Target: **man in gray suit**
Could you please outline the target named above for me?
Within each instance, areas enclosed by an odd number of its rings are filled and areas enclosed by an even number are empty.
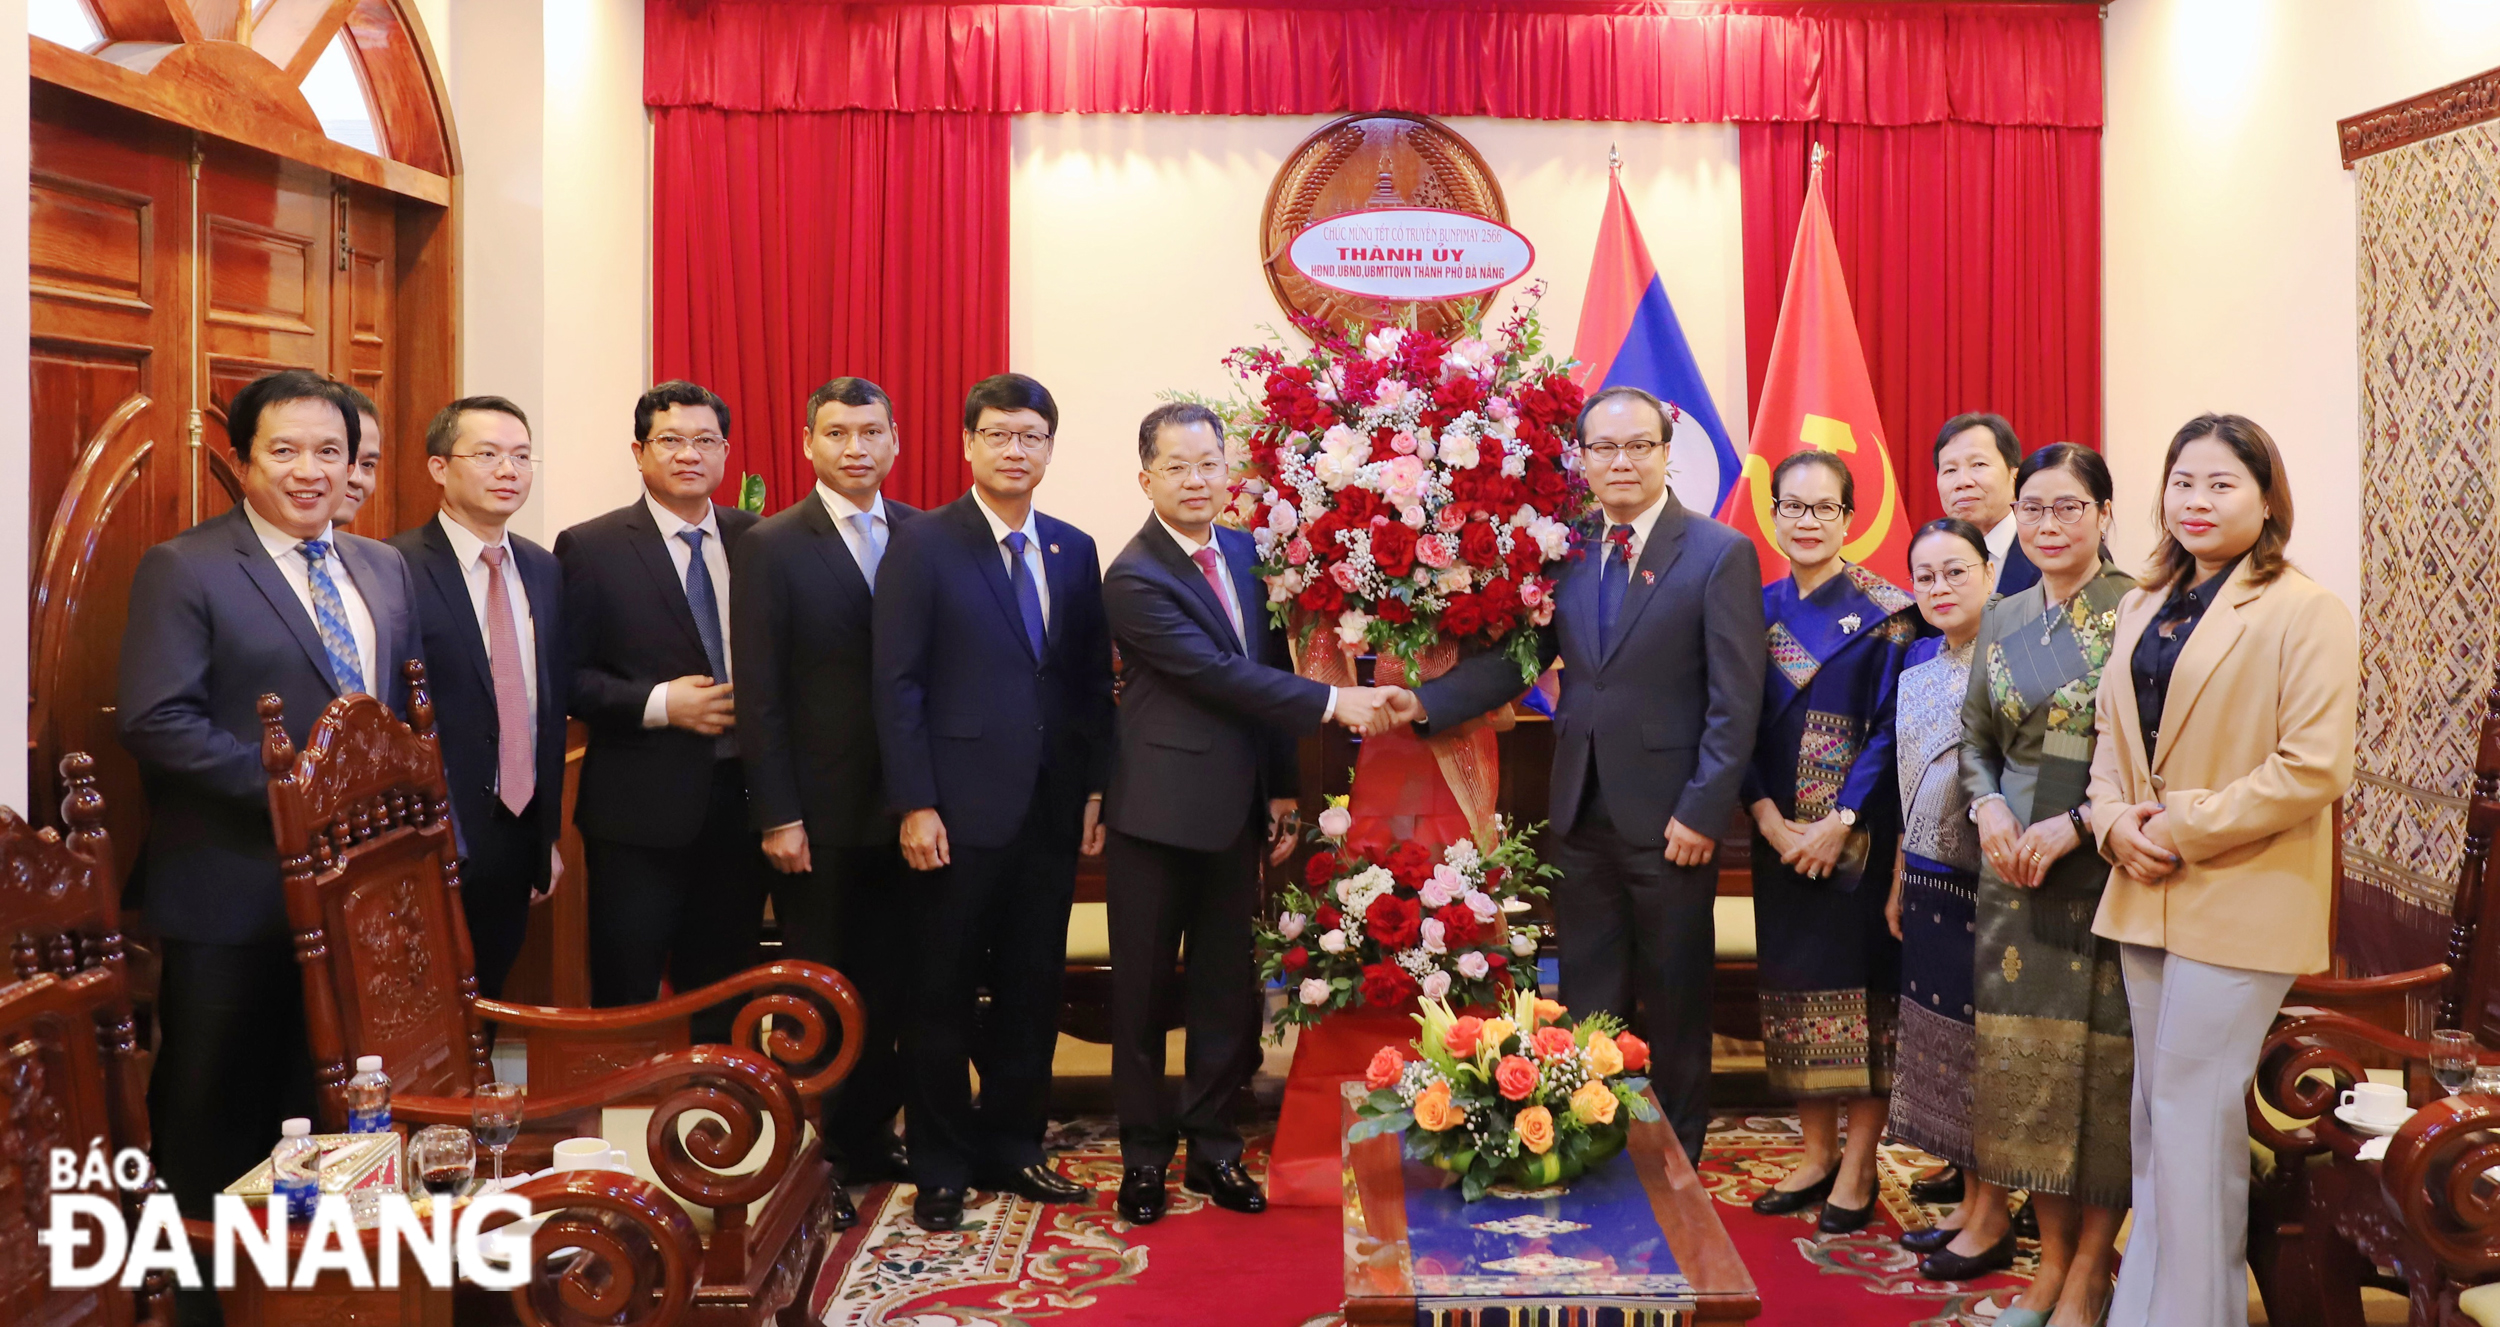
[[[1553,895],[1561,953],[1561,999],[1577,1013],[1608,1010],[1624,1018],[1652,1047],[1651,1081],[1686,1151],[1698,1160],[1707,1125],[1716,843],[1729,824],[1755,737],[1766,660],[1759,563],[1753,544],[1726,525],[1683,509],[1665,485],[1672,424],[1665,405],[1640,388],[1618,387],[1596,393],[1581,411],[1581,462],[1604,517],[1557,585],[1555,616],[1540,634],[1540,659],[1563,659],[1545,856],[1564,873]],[[1402,708],[1420,731],[1461,722],[1513,699],[1523,688],[1516,662],[1487,652],[1422,686]]]
[[[311,1114],[314,1083],[266,793],[257,698],[273,691],[284,700],[287,732],[300,745],[332,698],[359,692],[406,711],[401,662],[421,656],[412,577],[398,552],[385,544],[331,528],[359,442],[358,411],[344,386],[302,369],[269,374],[237,392],[226,415],[245,490],[242,504],[148,550],[133,579],[118,685],[119,737],[140,766],[150,806],[136,889],[163,944],[162,1043],[149,1090],[158,1166],[186,1211],[205,1217],[211,1196],[268,1154],[283,1116]]]

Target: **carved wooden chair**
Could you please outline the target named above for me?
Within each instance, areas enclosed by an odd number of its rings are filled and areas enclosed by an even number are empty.
[[[348,1067],[359,1054],[381,1055],[394,1084],[394,1116],[413,1125],[468,1122],[473,1087],[491,1079],[489,1025],[525,1035],[530,1089],[524,1159],[563,1135],[597,1133],[598,1111],[608,1106],[649,1106],[648,1161],[660,1184],[686,1207],[705,1237],[696,1308],[704,1321],[764,1322],[800,1296],[831,1230],[830,1169],[809,1126],[822,1095],[843,1079],[859,1056],[863,1020],[855,989],[833,969],[798,961],[772,962],[705,988],[648,1005],[598,1010],[516,1005],[477,996],[439,747],[422,664],[406,663],[412,724],[361,694],[332,701],[299,752],[288,741],[278,697],[261,699],[273,821],[305,997],[324,1126],[343,1126]],[[731,1045],[690,1046],[688,1022],[700,1010],[736,1001]]]
[[[21,980],[46,972],[64,976],[103,966],[128,975],[116,875],[92,758],[82,751],[64,754],[58,765],[65,788],[61,816],[69,828],[66,836],[51,828],[38,829],[9,808],[0,807],[0,938],[8,947],[8,974]]]

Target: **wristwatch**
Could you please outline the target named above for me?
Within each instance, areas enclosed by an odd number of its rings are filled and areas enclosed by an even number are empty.
[[[1859,818],[1855,810],[1845,807],[1841,807],[1834,813],[1845,828],[1854,828]]]

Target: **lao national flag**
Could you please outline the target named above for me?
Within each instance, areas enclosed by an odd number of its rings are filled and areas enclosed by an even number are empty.
[[[1757,547],[1766,584],[1787,575],[1787,562],[1775,544],[1769,479],[1773,468],[1790,453],[1811,448],[1841,455],[1853,478],[1856,508],[1840,553],[1898,586],[1907,584],[1908,517],[1899,495],[1897,473],[1887,447],[1822,191],[1819,156],[1812,170],[1761,395],[1739,481],[1719,511],[1719,519],[1750,536]]]
[[[1671,447],[1670,484],[1687,510],[1717,512],[1739,472],[1739,459],[1709,393],[1617,176],[1613,177],[1572,355],[1582,365],[1574,374],[1587,393],[1614,386],[1637,386],[1676,406],[1707,435],[1706,440],[1686,434]]]

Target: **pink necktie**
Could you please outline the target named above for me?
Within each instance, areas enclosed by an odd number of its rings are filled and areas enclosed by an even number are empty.
[[[1242,625],[1232,600],[1227,594],[1218,552],[1211,544],[1194,552],[1191,557],[1198,565],[1216,596],[1218,603],[1224,607],[1227,618],[1235,633],[1237,642],[1247,648]]]
[[[489,658],[499,724],[499,797],[516,817],[528,808],[534,793],[534,749],[529,737],[531,719],[515,613],[503,572],[508,550],[501,546],[483,549],[481,555],[489,570],[486,604]]]

